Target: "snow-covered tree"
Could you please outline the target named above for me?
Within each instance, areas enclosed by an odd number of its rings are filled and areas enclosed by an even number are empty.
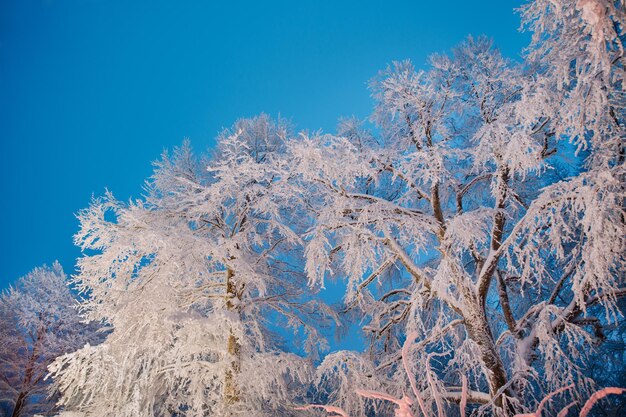
[[[305,350],[312,354],[325,343],[316,326],[326,319],[325,307],[305,294],[306,277],[297,267],[301,258],[292,250],[299,242],[295,211],[287,209],[296,198],[284,191],[289,179],[282,158],[288,133],[286,123],[263,116],[241,120],[220,135],[214,155],[201,161],[194,157],[187,142],[170,157],[165,153],[148,184],[146,198],[123,205],[108,193],[79,214],[81,228],[75,239],[86,254],[78,262],[80,272],[75,278],[77,287],[89,294],[82,306],[90,319],[105,321],[113,330],[101,346],[90,346],[58,359],[51,369],[62,396],[60,402],[68,412],[79,412],[89,416],[187,416],[286,415],[310,374],[310,361],[280,350],[275,331],[278,326],[290,327],[306,337]]]
[[[370,132],[352,119],[341,124],[337,135],[305,135],[292,145],[292,171],[307,190],[316,224],[308,231],[306,268],[311,284],[322,284],[328,276],[346,277],[345,310],[366,318],[364,329],[371,337],[370,356],[377,370],[349,378],[354,388],[366,387],[376,377],[399,399],[410,385],[401,363],[401,346],[408,333],[417,340],[406,360],[429,410],[461,397],[461,377],[469,380],[468,400],[478,412],[509,414],[530,408],[546,394],[571,383],[583,392],[594,384],[581,370],[603,338],[603,329],[620,315],[615,302],[626,294],[625,158],[624,35],[624,1],[538,0],[522,9],[524,24],[535,33],[524,63],[506,61],[486,38],[468,39],[448,55],[433,56],[428,71],[416,71],[409,62],[394,63],[371,83],[376,106],[373,118],[379,129]],[[320,368],[346,380],[340,361],[345,355],[329,356]],[[361,413],[347,389],[332,403],[357,416]]]
[[[215,154],[198,161],[187,144],[159,161],[144,198],[124,204],[108,194],[79,214],[81,228],[75,240],[84,250],[75,284],[86,293],[83,306],[89,319],[105,322],[113,330],[103,344],[60,357],[51,368],[66,411],[97,416],[288,415],[309,377],[309,362],[282,350],[272,330],[282,321],[306,336],[305,350],[311,354],[324,342],[316,325],[333,314],[310,293],[330,277],[346,279],[344,314],[360,321],[371,341],[368,353],[340,352],[325,357],[315,379],[324,410],[357,416],[373,412],[444,415],[455,401],[477,414],[511,415],[536,411],[544,397],[572,384],[580,395],[595,388],[587,372],[594,349],[602,349],[606,328],[619,318],[618,300],[626,294],[625,156],[624,37],[624,0],[537,0],[521,9],[525,27],[534,33],[522,64],[505,60],[486,38],[470,38],[447,55],[434,55],[427,70],[417,72],[409,62],[395,62],[372,81],[375,129],[352,119],[342,121],[336,135],[306,134],[294,139],[286,125],[263,116],[240,121],[220,135]]]
[[[403,365],[410,383],[415,399],[405,394],[400,398],[379,391],[360,389],[355,389],[355,394],[364,398],[376,400],[393,404],[394,408],[393,412],[395,417],[415,417],[412,407],[415,402],[420,414],[416,415],[444,417],[447,415],[442,398],[438,396],[438,389],[431,374],[427,379],[434,396],[436,396],[436,410],[430,410],[424,401],[423,394],[417,387],[417,383],[412,372],[409,368],[407,359],[414,335],[408,335],[402,349]],[[614,395],[620,395],[626,393],[626,388],[613,387],[609,386],[593,392],[580,408],[579,417],[586,417],[591,411],[596,403],[606,397]],[[513,417],[541,417],[544,410],[558,397],[569,395],[575,386],[570,384],[549,393],[541,400],[532,412],[517,414]],[[299,410],[324,410],[329,416],[340,417],[350,417],[349,413],[340,407],[330,405],[310,404],[295,408]],[[468,379],[463,375],[461,390],[459,398],[459,416],[465,416],[468,399],[473,395],[468,389]],[[578,405],[580,401],[579,396],[574,396],[574,400],[559,408],[557,407],[559,417],[566,417],[570,409]],[[618,415],[619,411],[617,413],[600,415]]]
[[[52,267],[42,266],[31,271],[0,297],[0,402],[7,415],[13,417],[34,415],[33,413],[48,413],[54,411],[54,397],[50,397],[48,390],[50,382],[45,380],[48,365],[58,356],[76,350],[94,337],[94,328],[82,323],[77,307],[77,301],[67,286],[66,276],[59,263],[55,262]]]

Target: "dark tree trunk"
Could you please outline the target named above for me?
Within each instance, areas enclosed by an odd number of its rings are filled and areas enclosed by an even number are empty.
[[[23,392],[20,392],[17,398],[11,417],[19,417],[21,414],[26,403],[26,401],[27,393]]]

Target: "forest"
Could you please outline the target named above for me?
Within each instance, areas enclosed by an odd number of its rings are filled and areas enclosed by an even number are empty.
[[[410,61],[393,62],[372,78],[369,87],[375,104],[370,119],[341,118],[335,133],[296,131],[290,121],[264,114],[239,120],[218,135],[215,148],[196,155],[189,140],[159,158],[140,198],[120,202],[111,191],[93,199],[78,215],[80,226],[73,240],[81,249],[77,274],[67,277],[58,263],[39,267],[18,281],[0,298],[0,403],[7,416],[113,417],[278,416],[398,417],[493,416],[617,416],[626,414],[626,153],[625,67],[626,3],[622,0],[534,0],[519,9],[523,27],[533,35],[519,62],[505,58],[487,37],[469,37],[446,54],[435,54],[417,70]],[[355,338],[357,331],[365,342],[361,350],[329,350],[329,337]],[[327,303],[327,286],[341,289],[341,303]]]

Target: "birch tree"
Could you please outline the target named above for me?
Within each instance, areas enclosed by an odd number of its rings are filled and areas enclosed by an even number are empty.
[[[158,161],[144,198],[124,205],[108,193],[79,214],[81,228],[75,239],[86,254],[80,259],[76,285],[90,296],[83,304],[89,318],[106,322],[113,331],[101,346],[90,346],[58,359],[51,368],[62,396],[60,403],[66,410],[90,416],[220,416],[289,414],[288,401],[294,401],[310,374],[310,361],[280,350],[272,331],[281,324],[305,335],[304,348],[312,355],[325,341],[311,321],[324,322],[325,306],[302,295],[307,279],[296,267],[299,258],[291,250],[299,241],[298,234],[287,225],[289,198],[283,190],[287,180],[281,160],[288,132],[286,124],[261,116],[240,121],[219,136],[217,149],[210,158],[195,159],[188,143]]]
[[[36,413],[49,413],[55,409],[55,401],[48,392],[49,384],[45,379],[47,367],[57,356],[74,351],[89,341],[94,339],[94,327],[82,323],[77,307],[77,302],[67,286],[67,279],[59,263],[55,262],[52,267],[44,266],[36,268],[31,271],[0,297],[0,400],[8,416],[15,417],[32,415]]]
[[[337,135],[305,135],[292,146],[294,170],[312,198],[311,211],[317,222],[307,233],[307,273],[312,285],[322,285],[329,276],[346,277],[345,311],[367,318],[363,328],[371,338],[370,357],[376,369],[351,377],[352,388],[362,388],[376,378],[387,386],[387,392],[400,399],[410,384],[401,365],[401,345],[408,333],[415,339],[407,365],[429,411],[461,399],[461,377],[469,378],[468,400],[477,412],[509,415],[532,408],[546,394],[573,383],[581,393],[594,385],[581,369],[602,339],[603,328],[620,317],[615,303],[626,294],[625,272],[624,69],[624,3],[620,1],[537,1],[522,8],[523,23],[534,34],[524,62],[518,65],[502,57],[486,38],[470,38],[447,55],[432,56],[429,69],[417,72],[409,62],[395,62],[372,81],[377,130],[371,131],[352,119],[341,124]],[[334,354],[320,367],[324,379],[345,378],[345,372]],[[363,415],[346,388],[346,394],[330,398],[349,413]]]

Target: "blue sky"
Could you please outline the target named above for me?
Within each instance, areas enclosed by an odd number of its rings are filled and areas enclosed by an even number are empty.
[[[366,82],[392,60],[411,59],[419,68],[430,53],[447,51],[469,34],[490,36],[506,56],[517,59],[529,36],[518,32],[519,18],[512,10],[521,3],[508,0],[474,1],[275,1],[33,0],[0,0],[0,223],[0,289],[38,265],[59,260],[69,274],[80,251],[72,245],[72,236],[77,230],[76,211],[88,205],[92,195],[101,195],[107,187],[121,200],[140,195],[142,183],[151,174],[151,163],[163,150],[177,145],[188,136],[197,150],[209,149],[217,132],[237,119],[264,112],[289,118],[301,129],[333,131],[339,116],[367,117],[373,107]]]

